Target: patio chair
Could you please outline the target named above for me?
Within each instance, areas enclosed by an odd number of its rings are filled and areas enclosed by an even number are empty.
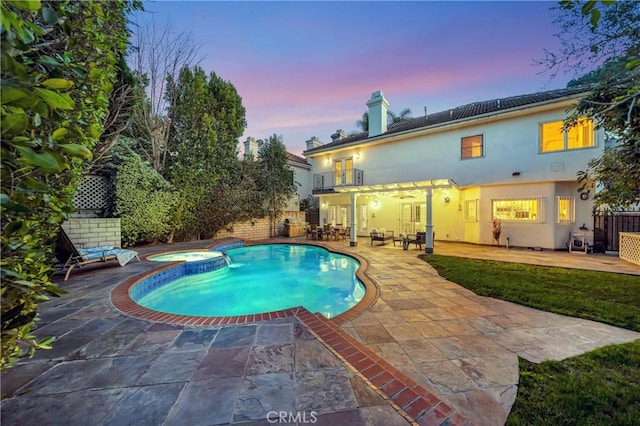
[[[63,261],[62,271],[67,269],[64,280],[67,281],[72,270],[77,268],[81,268],[86,265],[99,262],[105,262],[116,261],[123,267],[134,258],[140,261],[137,252],[132,250],[117,248],[113,246],[109,246],[86,248],[77,248],[69,238],[65,231],[61,228],[56,243],[55,252],[55,256],[61,264]]]
[[[341,240],[346,240],[348,236],[350,239],[350,226],[348,226],[339,229],[338,234]]]
[[[422,245],[427,243],[426,242],[426,232],[417,232],[415,236],[409,236],[408,241],[409,244],[414,244],[418,246],[420,250],[422,249]]]
[[[318,233],[319,231],[316,224],[309,224],[307,228],[307,232],[306,239],[318,240]]]

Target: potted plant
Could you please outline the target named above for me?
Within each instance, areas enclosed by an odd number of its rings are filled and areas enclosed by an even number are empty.
[[[497,243],[499,246],[499,240],[501,232],[501,223],[499,219],[494,219],[492,223],[492,230],[493,238]]]

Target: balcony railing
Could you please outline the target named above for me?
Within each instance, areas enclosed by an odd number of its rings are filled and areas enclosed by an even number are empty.
[[[323,192],[335,190],[335,188],[349,186],[359,186],[364,184],[363,175],[363,171],[356,169],[350,169],[342,171],[337,171],[315,174],[313,176],[313,192]]]

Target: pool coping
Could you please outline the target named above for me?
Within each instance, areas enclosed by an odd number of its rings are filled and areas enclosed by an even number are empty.
[[[149,309],[137,304],[129,295],[129,290],[140,281],[151,275],[187,262],[179,261],[170,263],[127,279],[115,287],[110,294],[111,303],[118,310],[128,316],[155,322],[193,326],[209,326],[243,324],[294,317],[320,342],[410,423],[414,425],[473,425],[471,421],[463,416],[433,393],[417,383],[367,347],[341,328],[339,325],[358,316],[370,308],[379,296],[379,289],[376,283],[367,276],[368,262],[361,256],[316,242],[292,243],[279,240],[244,241],[245,246],[264,244],[291,244],[317,246],[354,258],[360,262],[356,275],[366,287],[364,298],[351,309],[331,319],[326,319],[321,315],[312,313],[302,306],[288,309],[259,314],[221,317],[207,317],[169,314]],[[217,243],[198,250],[177,250],[174,252],[212,250],[222,244]]]

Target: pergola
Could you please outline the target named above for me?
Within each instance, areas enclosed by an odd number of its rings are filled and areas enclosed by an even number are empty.
[[[453,179],[441,179],[414,181],[408,182],[354,186],[338,187],[334,191],[351,195],[351,219],[350,246],[357,246],[357,227],[356,202],[358,195],[376,193],[391,193],[399,191],[424,191],[426,199],[426,224],[425,228],[426,236],[425,253],[433,253],[432,195],[434,189],[444,189],[459,188],[458,184]]]

